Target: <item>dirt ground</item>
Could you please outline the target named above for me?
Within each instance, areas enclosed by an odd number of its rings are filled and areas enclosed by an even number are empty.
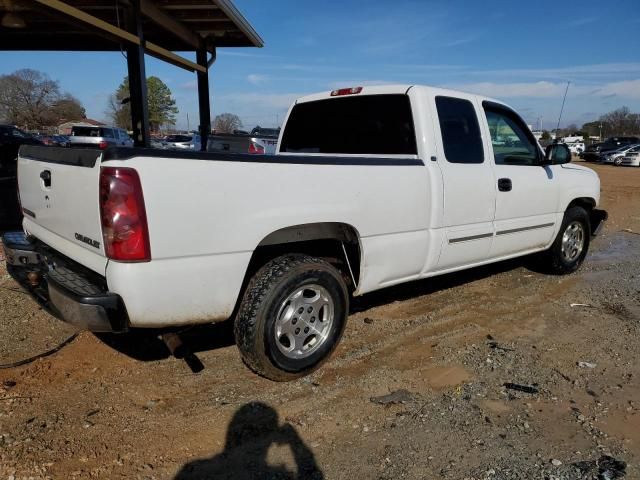
[[[242,365],[228,324],[191,329],[182,336],[205,367],[195,374],[185,361],[171,357],[152,331],[117,337],[82,333],[59,352],[18,368],[0,369],[0,479],[89,478],[194,479],[206,478],[517,479],[640,478],[640,194],[640,169],[590,165],[602,175],[602,205],[611,215],[605,230],[594,242],[584,267],[576,274],[562,278],[539,274],[526,258],[373,293],[355,301],[343,341],[331,361],[310,377],[282,385],[259,378]],[[45,314],[10,278],[0,262],[0,363],[12,362],[52,348],[73,333],[73,329]],[[533,394],[507,388],[505,382],[533,386]]]

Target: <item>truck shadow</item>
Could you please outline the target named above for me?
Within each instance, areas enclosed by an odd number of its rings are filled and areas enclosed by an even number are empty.
[[[172,355],[162,338],[163,334],[170,332],[176,333],[181,341],[179,353],[174,352],[176,357],[185,360],[193,372],[198,372],[204,368],[194,353],[214,350],[235,345],[232,320],[218,323],[194,326],[181,330],[162,330],[134,329],[125,334],[95,334],[101,341],[112,348],[132,358],[142,361],[155,361],[165,359]],[[354,298],[351,303],[350,314],[361,312],[390,303],[415,298],[450,289],[501,273],[524,267],[531,271],[542,273],[536,266],[534,257],[522,257],[514,259],[399,285]]]
[[[224,451],[212,457],[196,460],[184,465],[173,480],[218,479],[232,479],[236,480],[261,478],[268,479],[298,479],[321,480],[324,476],[315,459],[313,452],[304,442],[295,428],[289,423],[280,424],[277,411],[270,406],[260,402],[250,402],[240,407],[234,414],[227,429]],[[272,446],[289,447],[295,464],[295,470],[290,470],[285,464],[271,465],[266,458]]]

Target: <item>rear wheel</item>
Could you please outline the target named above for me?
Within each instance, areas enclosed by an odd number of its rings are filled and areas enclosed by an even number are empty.
[[[340,271],[323,259],[297,254],[279,257],[266,264],[253,277],[247,287],[234,324],[235,337],[244,362],[255,372],[272,380],[285,381],[304,376],[319,367],[332,353],[341,337],[348,312],[348,290]]]
[[[588,250],[590,242],[590,222],[588,213],[583,207],[575,206],[568,209],[565,213],[562,225],[556,238],[550,249],[546,251],[542,258],[546,263],[550,273],[561,274],[568,274],[577,270],[583,262]]]

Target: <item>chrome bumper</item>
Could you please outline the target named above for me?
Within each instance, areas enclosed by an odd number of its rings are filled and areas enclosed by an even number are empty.
[[[19,283],[46,309],[58,318],[81,329],[97,332],[122,332],[128,329],[128,319],[122,299],[119,295],[109,292],[105,288],[90,280],[87,275],[81,268],[69,261],[58,257],[54,252],[42,248],[35,242],[29,241],[21,231],[4,234],[2,239],[7,263],[7,270],[15,280]]]

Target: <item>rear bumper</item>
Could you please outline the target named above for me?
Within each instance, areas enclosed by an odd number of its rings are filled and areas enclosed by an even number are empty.
[[[120,296],[107,291],[105,283],[79,265],[36,242],[29,241],[22,232],[11,232],[2,236],[8,272],[47,310],[60,319],[81,329],[99,332],[123,332],[128,330],[129,322],[125,306]]]

